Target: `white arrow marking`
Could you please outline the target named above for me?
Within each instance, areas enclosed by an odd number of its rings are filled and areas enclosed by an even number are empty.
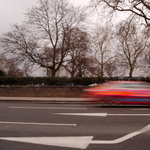
[[[54,113],[52,114],[61,115],[70,115],[83,116],[91,116],[100,117],[113,116],[150,116],[150,114],[114,114],[100,113]]]
[[[36,123],[22,122],[6,122],[0,121],[0,124],[13,124],[26,125],[39,125],[52,126],[52,125],[57,126],[55,125],[62,126],[76,126],[76,124],[66,124],[52,123]]]
[[[82,137],[17,137],[19,138],[12,137],[0,138],[2,140],[14,141],[19,142],[23,142],[27,143],[38,144],[52,146],[57,146],[64,147],[75,148],[86,149],[88,145],[89,145],[93,138],[93,136],[82,136],[84,137],[80,136]]]
[[[22,142],[36,144],[51,146],[58,146],[63,147],[76,148],[85,149],[87,148],[89,144],[117,144],[129,139],[139,134],[146,132],[150,130],[150,125],[147,126],[140,130],[127,135],[117,139],[113,140],[93,140],[92,142],[93,136],[88,136],[70,137],[6,137],[0,138],[2,140],[13,141],[18,142]]]

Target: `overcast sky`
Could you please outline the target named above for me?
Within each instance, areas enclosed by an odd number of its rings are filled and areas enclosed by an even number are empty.
[[[24,14],[28,8],[30,8],[34,5],[36,4],[37,0],[0,0],[0,37],[1,35],[1,34],[6,32],[9,28],[11,24],[15,24],[16,23],[21,24],[24,19]],[[72,3],[76,5],[80,5],[85,6],[83,5],[89,4],[87,3],[91,0],[68,0]]]

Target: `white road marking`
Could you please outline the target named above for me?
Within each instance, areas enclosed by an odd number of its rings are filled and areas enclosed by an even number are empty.
[[[145,127],[140,130],[129,134],[120,138],[113,140],[104,140],[106,141],[102,140],[97,140],[96,142],[96,140],[91,142],[91,144],[117,144],[125,141],[135,136],[148,131],[150,130],[150,125],[149,125]]]
[[[114,116],[132,116],[130,117],[135,116],[150,116],[150,114],[115,114],[101,113],[54,113],[52,114],[61,115],[67,115],[80,116],[90,116],[101,117]]]
[[[76,124],[66,124],[52,123],[37,123],[23,122],[8,122],[0,121],[0,124],[12,124],[25,125],[36,125],[49,126],[76,126]]]
[[[79,136],[75,137],[8,137],[0,138],[2,140],[13,141],[18,142],[22,142],[36,144],[51,146],[55,146],[64,147],[73,148],[86,149],[92,140],[93,138],[93,136]]]
[[[125,141],[131,138],[132,138],[137,135],[141,134],[150,130],[150,125],[148,125],[140,130],[129,134],[120,138],[113,140],[92,140],[94,136],[86,136],[68,137],[1,137],[0,140],[5,140],[9,141],[22,142],[34,144],[38,144],[42,145],[53,146],[67,147],[72,148],[85,149],[87,148],[89,144],[117,144]]]
[[[132,116],[130,117],[135,116],[150,116],[150,114],[108,114],[108,116]]]
[[[64,108],[56,107],[15,107],[11,106],[8,108],[13,109],[63,109],[61,110],[65,109],[66,110],[71,110],[69,109],[74,110],[87,110],[87,108],[66,108],[62,107]]]
[[[81,116],[93,116],[102,117],[106,117],[107,115],[107,113],[54,113],[52,114],[61,115],[68,115]]]

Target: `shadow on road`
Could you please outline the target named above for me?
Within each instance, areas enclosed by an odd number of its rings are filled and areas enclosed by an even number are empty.
[[[106,108],[104,107],[109,108],[145,108],[150,109],[150,105],[119,105],[105,104],[93,104],[88,106],[91,107],[102,108]]]

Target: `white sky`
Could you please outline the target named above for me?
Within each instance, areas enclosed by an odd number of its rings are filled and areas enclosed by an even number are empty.
[[[36,4],[37,0],[0,0],[0,37],[1,35],[1,34],[7,32],[8,28],[9,30],[10,25],[12,25],[16,23],[21,24],[24,19],[24,14],[28,8],[30,8],[34,5]],[[68,0],[75,5],[80,5],[85,6],[83,5],[89,4],[87,3],[91,0]]]

